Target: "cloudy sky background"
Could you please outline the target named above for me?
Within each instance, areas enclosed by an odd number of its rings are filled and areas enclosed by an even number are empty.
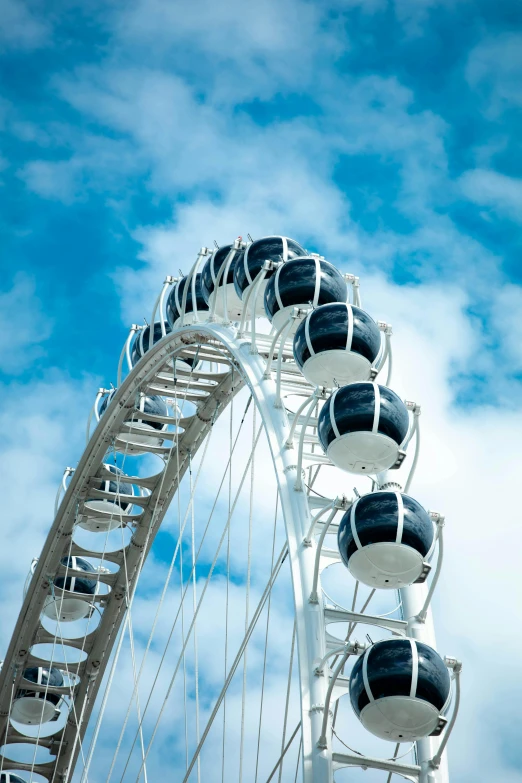
[[[423,405],[423,455],[414,494],[427,506],[447,516],[447,559],[436,605],[440,649],[465,660],[463,713],[451,745],[453,781],[522,780],[518,703],[521,697],[519,605],[520,538],[519,481],[522,365],[521,286],[522,156],[520,150],[522,91],[522,9],[512,0],[376,0],[312,3],[301,0],[266,0],[254,4],[147,0],[128,2],[0,2],[1,97],[2,290],[0,294],[1,450],[6,545],[2,551],[2,649],[6,648],[29,562],[44,540],[63,467],[76,464],[81,452],[87,414],[97,387],[116,381],[117,358],[129,324],[147,318],[164,274],[188,270],[200,245],[229,241],[237,235],[285,233],[362,278],[363,304],[374,316],[393,323],[397,350],[395,389]]]

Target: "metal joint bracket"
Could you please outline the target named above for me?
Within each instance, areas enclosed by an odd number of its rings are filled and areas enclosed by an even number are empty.
[[[418,577],[413,584],[420,584],[425,582],[432,569],[431,563],[424,561],[422,565],[422,569],[421,573]]]
[[[263,262],[262,270],[265,271],[270,271],[275,270],[280,266],[282,266],[283,262],[279,262],[267,259]]]
[[[334,508],[341,510],[346,510],[351,503],[351,502],[346,495],[340,495],[335,498],[334,503]]]
[[[462,662],[455,658],[451,656],[445,656],[444,661],[447,667],[451,669],[455,674],[460,673],[462,670],[463,666]]]
[[[352,649],[357,650],[356,654],[359,654],[359,645],[355,642],[351,645],[347,645],[335,669],[332,673],[326,694],[321,734],[317,743],[318,749],[327,749],[328,745],[327,735],[328,719],[330,712],[330,705],[335,684],[339,676],[342,672],[349,656],[353,654]]]
[[[381,321],[377,321],[378,329],[386,335],[391,336],[393,333],[392,325],[387,323],[388,322]]]
[[[415,416],[419,416],[421,413],[421,406],[418,404],[412,401],[405,400],[405,405],[408,410],[412,412]]]
[[[380,485],[379,486],[379,490],[383,491],[385,490],[402,492],[402,487],[399,483],[395,482],[385,482],[384,484]]]
[[[406,451],[400,449],[398,455],[396,462],[392,465],[390,469],[393,470],[400,468],[406,457]]]
[[[326,663],[330,657],[337,656],[341,654],[355,655],[358,656],[364,653],[368,645],[365,643],[361,643],[356,640],[352,641],[346,642],[341,646],[329,651],[323,658],[314,670],[314,674],[317,676],[323,676],[325,672],[325,667]]]

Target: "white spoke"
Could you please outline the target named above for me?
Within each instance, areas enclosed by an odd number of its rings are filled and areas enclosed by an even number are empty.
[[[280,769],[282,766],[283,760],[288,750],[292,744],[294,739],[301,728],[301,722],[299,722],[292,734],[288,742],[284,748],[280,757],[272,771],[267,779],[266,783],[270,783],[279,768]]]
[[[196,563],[195,536],[194,497],[192,483],[192,466],[190,456],[189,459],[189,476],[191,519],[191,546],[192,568],[192,580],[193,614],[195,618],[197,607]],[[194,620],[193,634],[194,652],[194,671],[195,693],[196,719],[196,742],[199,743],[200,737],[199,693],[198,651],[197,630],[197,624]],[[198,756],[197,767],[197,779],[199,783],[201,778],[200,761]]]
[[[162,705],[146,750],[145,759],[147,757],[156,735],[160,722],[171,692],[191,635],[193,627],[198,615],[218,559],[219,554],[228,529],[244,482],[249,469],[252,458],[252,453],[247,462],[232,508],[221,537],[195,612],[183,643],[181,653],[177,660],[174,672],[168,686]],[[163,663],[166,652],[175,629],[180,612],[178,608],[165,648],[143,713],[143,717],[148,709],[152,694],[158,680],[159,672]],[[123,780],[138,734],[136,732],[120,782]],[[180,608],[183,604],[191,578],[191,573],[181,601]],[[260,436],[261,429],[260,427],[254,445],[254,451]],[[203,539],[198,552],[197,560],[203,544]]]
[[[255,473],[254,475],[255,459],[255,448],[254,443],[256,420],[255,410],[254,408],[253,421],[253,446],[251,466],[251,474],[249,504],[248,529],[247,570],[246,582],[245,605],[245,636],[247,632],[249,620],[250,583],[251,581],[251,555],[252,533],[253,503]],[[243,763],[244,743],[245,721],[246,695],[247,687],[247,657],[248,651],[246,648],[243,658],[243,673],[242,692],[241,715],[241,729],[239,763],[239,783],[242,783],[243,777]]]
[[[285,544],[271,576],[245,635],[235,659],[231,667],[225,683],[216,703],[203,734],[202,739],[199,743],[182,783],[187,783],[190,773],[201,751],[201,749],[223,700],[226,692],[234,674],[244,654],[253,631],[260,616],[265,603],[270,593],[284,561],[287,555],[287,548]]]
[[[270,624],[270,614],[272,598],[271,592],[268,601],[265,634],[263,660],[263,668],[261,690],[260,708],[256,755],[255,778],[255,783],[257,783],[258,776],[259,758],[261,738],[263,713],[263,707],[265,687],[266,666],[267,658],[268,640]],[[277,522],[279,499],[278,493],[276,496],[276,505],[274,519],[271,558],[271,570],[273,570],[274,565],[275,547],[277,526]]]
[[[292,636],[288,674],[286,694],[282,737],[281,748],[281,764],[279,768],[279,772],[278,783],[281,783],[281,780],[283,771],[284,749],[285,745],[287,724],[290,701],[290,697],[292,678],[296,633],[296,622],[294,621]]]

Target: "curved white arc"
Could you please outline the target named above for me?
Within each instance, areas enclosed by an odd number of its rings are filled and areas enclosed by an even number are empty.
[[[308,604],[313,578],[315,547],[302,547],[302,541],[310,525],[310,517],[306,493],[294,490],[296,467],[292,462],[292,450],[284,448],[289,432],[288,418],[284,409],[275,407],[276,383],[264,378],[265,362],[260,356],[251,354],[249,342],[238,342],[232,329],[215,323],[183,327],[152,347],[122,383],[88,443],[58,511],[33,578],[36,585],[48,571],[56,570],[62,552],[64,531],[72,530],[77,496],[87,478],[104,459],[109,434],[120,430],[135,394],[135,390],[154,376],[169,355],[186,345],[201,342],[223,347],[238,371],[235,382],[227,376],[202,408],[203,419],[194,416],[194,435],[192,441],[196,449],[208,431],[210,414],[220,406],[245,383],[249,386],[266,429],[280,492],[281,504],[286,526],[296,611],[303,725],[303,783],[333,783],[331,753],[317,749],[317,741],[320,735],[322,716],[320,705],[324,704],[326,682],[314,674],[315,663],[323,658],[325,651],[324,615],[320,606]],[[30,590],[16,628],[7,657],[12,661],[17,659],[16,651],[23,641],[27,650],[38,622],[46,592]],[[114,612],[105,611],[89,659],[106,660],[122,614],[116,607]],[[165,486],[158,497],[158,525],[167,508],[174,491],[175,477],[167,465]],[[50,776],[61,775],[76,759],[65,753],[57,762],[56,773],[53,764],[41,764],[36,771],[43,774],[49,768]],[[76,701],[85,706],[90,677],[83,677],[77,689]],[[0,696],[8,683],[7,678],[0,675]],[[83,713],[85,726],[92,708],[90,704]],[[73,739],[68,726],[63,734],[66,740]],[[148,549],[153,541],[142,541]],[[147,533],[140,530],[141,537]]]
[[[86,490],[88,479],[104,461],[108,444],[121,427],[133,406],[136,390],[153,377],[169,356],[186,346],[188,333],[200,335],[205,340],[210,335],[202,335],[190,325],[169,335],[166,340],[159,341],[133,369],[116,391],[111,404],[99,422],[84,451],[63,498],[32,577],[31,585],[35,586],[46,579],[46,574],[55,572],[63,555],[64,537],[72,534],[79,494]],[[9,676],[13,666],[17,666],[16,687],[19,682],[31,646],[40,623],[40,615],[48,593],[44,590],[28,589],[7,652],[3,668],[0,672],[0,734],[4,736],[7,712],[1,706],[9,697],[12,682]],[[229,374],[219,384],[200,410],[201,415],[193,418],[191,439],[193,451],[197,449],[209,430],[212,415],[243,383],[239,374]],[[101,622],[93,632],[95,636],[86,664],[106,662],[123,616],[121,609],[123,602],[117,597],[104,610]],[[177,485],[176,468],[167,466],[165,473],[151,496],[151,512],[155,515],[159,526]],[[70,753],[77,727],[67,722],[61,747],[62,753],[55,761],[35,765],[34,771],[44,775],[49,768],[51,777],[59,776],[71,765]],[[154,536],[150,537],[146,525],[139,525],[134,533],[135,545],[128,550],[129,578],[137,578],[142,546],[151,547]],[[91,671],[87,669],[75,691],[75,702],[89,705],[83,714],[85,726],[94,705],[94,698],[86,699],[101,680],[100,675],[93,681],[89,680]],[[117,584],[111,594],[124,596],[125,584]],[[186,470],[186,453],[179,474],[180,479]]]

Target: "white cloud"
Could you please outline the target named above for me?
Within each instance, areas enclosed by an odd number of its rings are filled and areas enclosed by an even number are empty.
[[[44,311],[42,303],[36,295],[36,285],[34,279],[22,273],[15,276],[12,288],[4,293],[0,293],[0,370],[5,373],[17,374],[25,370],[36,359],[44,355],[44,349],[41,345],[50,337],[52,326],[52,320]]]
[[[507,361],[513,372],[519,371],[522,366],[522,287],[513,284],[502,287],[494,298],[494,310],[495,324],[498,334],[502,335],[502,345],[507,357]],[[512,401],[513,407],[517,406],[517,401],[514,397]]]
[[[469,56],[466,73],[469,84],[483,96],[487,104],[488,113],[494,118],[499,117],[503,112],[511,107],[519,107],[522,103],[522,35],[516,31],[484,39],[474,48]]]
[[[65,132],[63,127],[59,125],[50,128],[48,133],[39,132],[36,137],[45,149],[51,145],[66,150],[62,159],[52,158],[30,160],[19,169],[17,174],[31,191],[46,199],[59,201],[68,205],[76,201],[86,201],[91,190],[112,191],[115,187],[120,188],[123,180],[132,175],[136,168],[137,163],[133,151],[126,142],[86,135],[83,139],[81,150],[78,154],[68,152],[72,142],[71,134]],[[37,133],[34,128],[15,125],[14,130],[17,135]]]
[[[395,389],[422,404],[423,452],[413,492],[426,506],[443,511],[448,518],[446,563],[435,603],[441,650],[464,658],[464,701],[450,751],[454,779],[465,781],[487,777],[513,783],[521,778],[502,754],[502,737],[490,718],[501,693],[505,695],[505,713],[516,723],[518,707],[508,701],[521,639],[516,623],[520,536],[516,493],[522,416],[513,408],[454,408],[455,372],[487,367],[492,386],[507,369],[496,366],[496,354],[486,360],[486,338],[465,312],[470,304],[490,297],[514,363],[519,363],[519,288],[499,285],[499,259],[457,228],[444,209],[464,192],[469,201],[519,219],[520,183],[486,168],[468,172],[456,184],[450,177],[445,146],[448,126],[433,112],[416,110],[415,95],[393,78],[334,76],[327,68],[348,43],[342,27],[318,31],[319,7],[290,1],[252,5],[196,3],[180,12],[179,5],[155,0],[107,13],[115,43],[103,65],[56,77],[53,87],[96,131],[65,134],[63,161],[30,161],[21,174],[34,192],[68,203],[94,189],[122,192],[131,176],[142,175],[153,198],[167,196],[176,202],[171,221],[134,230],[142,247],[139,271],[132,264],[116,272],[124,318],[135,322],[148,315],[164,274],[188,269],[200,245],[227,241],[239,234],[288,233],[330,256],[341,268],[362,274],[364,306],[374,315],[394,323]],[[47,383],[18,388],[7,399],[2,415],[7,436],[2,470],[9,486],[4,511],[14,531],[6,562],[5,628],[10,626],[29,559],[47,527],[62,467],[79,456],[90,391],[53,377]],[[368,235],[351,221],[352,205],[332,178],[341,157],[371,155],[396,167],[399,187],[391,205],[411,221],[412,232],[401,234],[386,225]],[[468,64],[469,82],[488,97],[492,114],[519,102],[517,38],[490,40],[475,49]],[[291,90],[304,95],[315,80],[318,116],[280,120],[265,128],[252,122],[240,105],[251,98],[286,100]],[[219,611],[223,601],[222,580],[211,589],[201,649],[209,654],[208,682],[216,683],[221,658],[213,650],[221,640]],[[136,603],[136,632],[141,646],[150,621],[154,594],[165,571],[163,550],[146,568],[144,594]],[[108,715],[109,736],[96,760],[102,778],[112,751],[112,737],[133,677],[128,659],[116,684]],[[234,523],[233,563],[241,574],[231,603],[239,617],[246,539],[246,507],[242,503]],[[423,285],[401,287],[368,272],[378,266],[384,273],[404,257]],[[164,754],[181,735],[179,690],[175,692],[166,714],[166,730],[159,745]],[[266,519],[260,512],[254,529],[257,552],[253,596],[259,592],[261,569],[267,566]],[[21,281],[3,311],[10,326],[32,294],[31,283]],[[397,11],[412,35],[433,4],[424,2],[417,10],[402,1]],[[267,714],[277,736],[281,718],[276,697],[285,684],[275,671]],[[19,345],[36,352],[43,333],[20,318]],[[341,568],[330,579],[340,601],[347,594],[347,574]],[[12,372],[23,353],[6,340],[4,355]],[[346,475],[329,482],[329,490],[350,492],[354,479]],[[176,603],[170,595],[158,636],[163,641]],[[287,632],[291,621],[281,597],[276,622]],[[160,751],[151,758],[152,777],[165,774]],[[39,143],[47,148],[64,130],[52,127]],[[19,500],[30,479],[36,487],[29,506]],[[197,502],[207,511],[213,473]],[[149,684],[160,653],[157,642],[146,673]],[[212,466],[223,459],[217,444],[209,451]],[[218,537],[217,526],[209,536],[207,558]],[[345,185],[357,184],[348,164]],[[165,528],[172,533],[177,521],[172,513]],[[251,662],[259,673],[259,644]],[[237,462],[244,461],[249,448],[243,444]],[[147,50],[146,68],[135,54]],[[238,717],[237,691],[231,713]],[[215,430],[222,438],[224,421]]]
[[[48,42],[52,30],[47,20],[37,17],[23,0],[0,0],[0,17],[2,21],[0,28],[0,49],[16,48],[28,50],[39,48]]]
[[[3,576],[3,587],[1,607],[2,627],[10,630],[22,601],[22,589],[33,557],[38,556],[53,519],[55,498],[65,467],[76,464],[84,444],[86,420],[96,385],[92,378],[82,383],[73,382],[64,374],[50,370],[44,379],[27,384],[14,382],[2,388],[0,471],[3,478],[3,517],[6,527],[6,544],[0,552],[0,559]],[[3,650],[7,647],[9,636],[5,633],[2,639]]]
[[[178,73],[199,75],[203,69],[207,75],[201,94],[212,93],[217,102],[228,105],[251,99],[266,99],[281,91],[302,88],[313,80],[321,58],[331,60],[343,52],[348,44],[342,26],[330,25],[326,10],[319,5],[288,0],[267,0],[246,6],[238,0],[217,4],[209,0],[199,0],[191,5],[165,0],[136,0],[122,10],[118,9],[112,16],[112,24],[118,44],[146,54],[147,62],[155,62],[181,54]]]
[[[142,259],[150,263],[150,276],[130,269],[117,272],[125,316],[138,290],[147,299],[163,274],[187,268],[199,245],[226,240],[240,232],[256,235],[281,231],[295,235],[306,244],[321,246],[326,253],[344,257],[356,270],[369,264],[387,269],[407,256],[412,270],[421,278],[431,278],[448,268],[465,285],[470,262],[482,271],[479,281],[496,272],[497,260],[482,245],[458,229],[445,210],[463,191],[449,179],[445,140],[448,130],[441,118],[429,111],[416,111],[413,94],[395,79],[378,77],[340,78],[330,74],[318,99],[320,113],[312,118],[296,117],[261,126],[233,107],[224,105],[211,84],[202,96],[196,83],[167,69],[123,68],[108,63],[105,68],[87,68],[54,81],[60,94],[87,118],[92,118],[118,135],[112,155],[105,153],[106,136],[79,138],[76,152],[67,164],[70,170],[69,184],[76,182],[80,194],[84,186],[111,189],[140,171],[150,192],[177,199],[172,224],[138,228],[134,235],[143,245]],[[352,207],[342,189],[357,185],[357,176],[350,175],[350,159],[368,155],[395,167],[398,187],[390,205],[412,225],[408,233],[398,233],[383,221],[381,229],[366,234],[351,218]],[[333,180],[339,160],[343,161],[344,180],[338,184]],[[57,163],[57,184],[64,175],[64,163]],[[52,184],[52,163],[46,163],[46,174]]]
[[[20,172],[20,176],[25,182],[28,188],[37,194],[45,198],[58,200],[66,204],[72,203],[75,199],[79,187],[75,181],[78,166],[76,162],[72,164],[68,161],[56,161],[34,160],[27,163]]]
[[[501,217],[506,217],[517,222],[522,222],[522,179],[511,177],[489,169],[474,169],[464,173],[460,180],[463,193],[469,201],[491,209]]]
[[[478,340],[465,314],[468,301],[464,292],[444,285],[395,286],[380,276],[367,275],[363,282],[363,301],[369,312],[394,324],[395,376],[391,385],[401,394],[421,403],[423,451],[412,494],[428,507],[438,509],[447,516],[445,565],[435,604],[440,650],[464,658],[462,711],[449,752],[455,780],[475,779],[487,769],[489,776],[514,782],[518,779],[501,754],[501,738],[486,718],[499,693],[508,692],[521,637],[512,622],[518,598],[513,582],[520,545],[520,527],[513,493],[518,473],[518,446],[522,425],[520,413],[483,408],[471,411],[452,407],[452,378],[455,368],[475,354]],[[27,567],[50,522],[55,491],[64,464],[74,462],[81,452],[85,417],[95,382],[74,388],[63,378],[51,376],[46,383],[10,391],[3,412],[2,428],[7,434],[1,468],[9,491],[3,507],[12,531],[9,550],[2,564],[7,584],[3,627],[12,625]],[[284,689],[284,658],[291,621],[287,608],[288,581],[285,594],[279,593],[273,607],[276,650],[272,655],[266,707],[268,731],[263,766],[276,758],[281,719],[280,699]],[[202,698],[210,698],[218,684],[222,658],[223,579],[217,575],[200,626],[200,664],[205,683]],[[247,489],[233,524],[233,566],[240,577],[232,588],[231,605],[235,625],[230,638],[231,656],[239,643],[243,613],[242,602],[247,534]],[[122,711],[126,707],[132,675],[128,655],[117,679],[95,765],[100,774],[107,772]],[[254,567],[251,606],[255,606],[269,561],[269,535],[272,519],[258,502],[269,495],[266,479],[257,501],[254,522]],[[140,660],[164,566],[156,559],[150,561],[143,585],[147,592],[137,600],[134,620]],[[164,726],[151,757],[150,770],[162,771],[162,759],[172,753],[172,737],[182,737],[181,707],[182,693],[177,689],[168,705]],[[255,757],[256,731],[255,716],[264,642],[260,634],[250,656],[251,687],[247,725],[248,765]],[[177,573],[152,651],[142,692],[144,699],[176,609]],[[382,750],[357,727],[348,707],[343,705],[339,727],[340,736],[358,748]],[[198,526],[204,521],[211,489],[219,477],[217,470],[204,477],[196,505]],[[337,574],[328,575],[328,591],[345,603],[351,583],[345,570],[336,566]],[[231,740],[237,742],[240,711],[240,673],[230,696]],[[221,451],[227,428],[227,414],[216,426],[215,441],[209,452],[209,464],[223,463]],[[248,451],[251,421],[237,456],[235,474],[237,482]],[[350,492],[355,477],[339,474],[329,490]],[[223,523],[222,507],[209,541],[209,555]],[[162,701],[161,686],[153,701],[149,722],[157,715]],[[176,656],[169,655],[162,688],[172,673]],[[268,469],[261,451],[257,469],[260,480]],[[483,640],[495,634],[494,667],[490,645]],[[31,483],[31,504],[19,502]],[[168,530],[175,528],[176,508],[171,509]],[[209,745],[219,750],[218,728]],[[189,682],[193,684],[192,665],[188,656]],[[206,780],[213,781],[213,770],[208,768]],[[478,743],[482,749],[480,757],[473,752]],[[238,401],[236,416],[243,410]]]

